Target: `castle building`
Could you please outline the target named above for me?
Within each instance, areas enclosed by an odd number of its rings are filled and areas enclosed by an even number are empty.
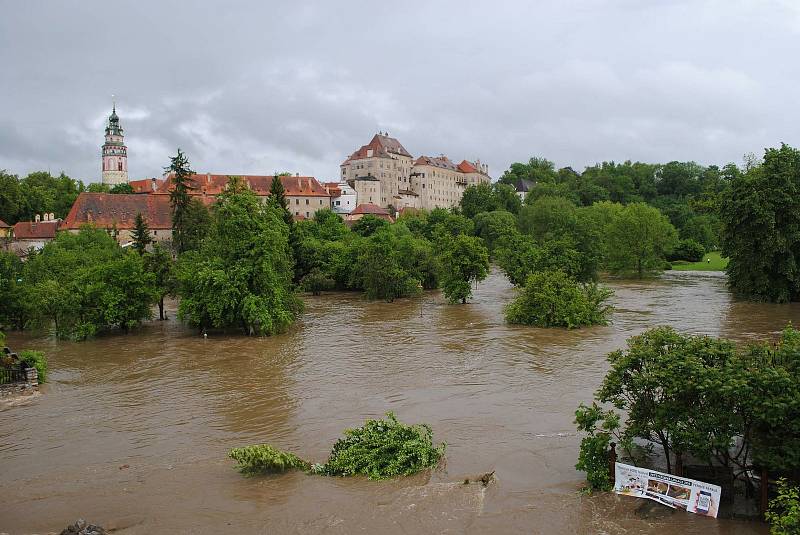
[[[124,143],[123,129],[120,127],[119,118],[116,113],[114,105],[105,130],[105,142],[102,147],[102,183],[111,186],[128,182],[127,157],[127,149]]]
[[[407,208],[430,210],[436,208],[449,208],[459,205],[464,189],[468,186],[491,181],[486,164],[464,160],[460,164],[456,164],[443,155],[436,157],[421,156],[415,160],[399,141],[382,132],[375,135],[371,141],[356,151],[341,164],[341,180],[349,183],[356,191],[358,203],[373,203],[382,207],[392,207],[398,211]]]

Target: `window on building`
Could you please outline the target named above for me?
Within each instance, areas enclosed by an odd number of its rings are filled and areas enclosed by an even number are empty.
[[[296,201],[296,205],[299,204],[299,199],[295,199]]]
[[[309,199],[305,199],[305,204],[308,205],[309,203]]]
[[[306,216],[307,218],[310,217],[310,216],[309,212],[306,212]]]

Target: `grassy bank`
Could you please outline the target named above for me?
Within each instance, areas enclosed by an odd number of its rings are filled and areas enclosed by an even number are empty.
[[[680,271],[724,271],[728,263],[728,258],[722,258],[719,252],[712,252],[705,255],[702,261],[698,262],[693,262],[677,261],[672,263],[672,269]]]

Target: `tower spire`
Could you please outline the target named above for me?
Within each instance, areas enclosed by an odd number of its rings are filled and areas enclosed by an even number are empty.
[[[112,94],[112,113],[115,113],[115,96],[116,95]]]

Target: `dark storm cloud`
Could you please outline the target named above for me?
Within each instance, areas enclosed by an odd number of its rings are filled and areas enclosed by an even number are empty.
[[[447,153],[453,159],[482,158],[496,177],[511,163],[538,154],[577,168],[605,159],[684,160],[723,164],[782,141],[798,144],[800,112],[794,102],[800,67],[790,56],[800,36],[800,10],[793,1],[613,1],[368,3],[364,2],[137,2],[133,3],[0,1],[0,59],[4,80],[0,87],[0,167],[22,174],[44,167],[90,181],[99,180],[99,148],[112,93],[117,95],[118,109],[126,133],[131,177],[157,176],[179,145],[187,152],[196,171],[262,173],[286,169],[329,179],[338,176],[338,163],[380,129],[398,137],[413,155]]]

